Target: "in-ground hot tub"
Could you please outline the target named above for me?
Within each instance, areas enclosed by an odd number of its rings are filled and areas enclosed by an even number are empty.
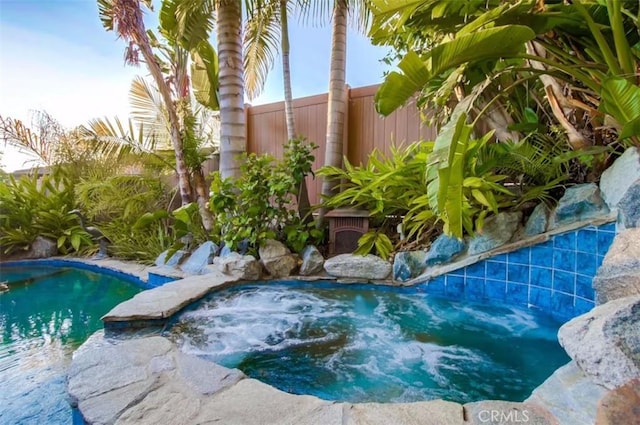
[[[559,367],[568,362],[569,358],[558,344],[556,336],[560,323],[541,313],[508,306],[485,305],[447,300],[420,292],[418,288],[395,288],[325,283],[271,282],[240,286],[213,293],[177,317],[170,331],[172,337],[186,353],[197,355],[227,367],[238,368],[250,376],[290,393],[314,395],[323,399],[352,402],[402,402],[441,399],[463,403],[488,399],[522,401]]]

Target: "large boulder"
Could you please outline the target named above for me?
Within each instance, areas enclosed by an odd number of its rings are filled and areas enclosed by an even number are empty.
[[[532,213],[528,219],[524,229],[525,235],[532,236],[540,234],[546,232],[549,225],[549,219],[550,211],[548,207],[545,203],[541,203],[535,207]]]
[[[600,181],[600,189],[602,197],[610,209],[615,208],[622,199],[627,191],[635,181],[640,180],[640,152],[636,146],[628,149],[606,170],[602,174]]]
[[[259,257],[263,260],[267,259],[271,259],[284,256],[292,253],[284,244],[278,241],[270,239],[267,239],[264,243],[259,249]]]
[[[262,259],[260,260],[271,277],[276,278],[280,278],[290,276],[296,269],[298,265],[298,259],[299,257],[295,254],[289,254],[272,258]]]
[[[257,280],[261,279],[262,269],[260,262],[250,255],[242,255],[236,252],[231,252],[224,257],[215,257],[213,261],[213,265],[224,274],[232,276],[240,280]]]
[[[640,227],[640,178],[631,184],[618,204],[618,222],[619,228],[633,228]]]
[[[559,201],[552,218],[552,227],[555,228],[567,224],[603,216],[609,214],[609,209],[600,194],[600,190],[596,184],[591,183],[576,185],[567,189],[564,195]]]
[[[454,257],[460,253],[465,249],[465,242],[454,237],[447,236],[446,234],[441,234],[431,245],[429,250],[425,256],[425,267],[448,262]]]
[[[390,263],[377,256],[371,254],[364,256],[352,254],[340,254],[325,261],[324,266],[325,271],[330,275],[340,278],[357,278],[367,280],[383,280],[387,278],[391,271],[392,267]]]
[[[486,219],[481,233],[471,238],[469,242],[469,247],[468,251],[469,255],[474,255],[494,249],[508,242],[519,228],[522,217],[522,212],[503,212]]]
[[[640,378],[636,378],[617,388],[609,392],[600,400],[598,404],[595,425],[640,424]]]
[[[297,267],[298,260],[298,256],[291,254],[291,251],[282,243],[278,241],[270,239],[267,239],[259,249],[259,256],[261,262],[269,274],[274,278],[279,278],[291,275]]]
[[[615,299],[622,298],[633,295],[640,295],[640,228],[622,230],[615,238],[593,280],[593,287],[596,293],[596,303],[602,304]]]
[[[324,258],[317,248],[311,245],[307,245],[304,249],[301,254],[302,263],[300,267],[299,274],[303,276],[307,276],[319,274],[323,270]]]
[[[56,242],[47,238],[41,236],[37,236],[34,241],[30,246],[29,250],[23,258],[28,259],[48,258],[58,255],[58,250]]]
[[[640,327],[640,296],[633,296],[612,301],[596,307],[589,312],[573,319],[562,326],[559,331],[558,336],[560,343],[572,359],[577,363],[581,370],[595,382],[609,389],[615,388],[632,379],[640,377],[640,335],[638,331]]]
[[[156,266],[161,267],[177,268],[179,264],[183,259],[186,254],[186,251],[180,250],[174,252],[167,261],[167,256],[170,250],[166,250],[160,254],[155,261]]]
[[[213,259],[218,252],[219,248],[213,241],[206,241],[195,250],[184,263],[181,268],[184,272],[191,274],[202,274],[206,271],[206,267],[208,264],[212,264]]]
[[[406,251],[404,252],[400,252],[395,255],[393,266],[393,279],[397,281],[403,282],[416,277],[422,273],[426,268],[425,263],[426,251]]]

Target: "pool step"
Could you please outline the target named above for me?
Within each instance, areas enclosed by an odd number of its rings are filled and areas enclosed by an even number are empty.
[[[595,420],[597,403],[608,390],[604,387],[594,383],[590,378],[585,375],[575,362],[573,361],[560,368],[540,386],[534,390],[532,394],[525,402],[545,406],[558,420],[561,425],[576,425],[593,424]]]

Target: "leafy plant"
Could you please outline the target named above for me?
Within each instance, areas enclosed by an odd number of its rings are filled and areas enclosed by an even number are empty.
[[[62,168],[58,168],[50,175],[45,175],[39,178],[37,171],[28,176],[24,176],[18,179],[10,175],[7,182],[0,182],[0,244],[5,254],[15,253],[21,250],[27,250],[39,235],[56,241],[59,251],[65,254],[74,251],[78,251],[93,244],[91,238],[78,224],[74,217],[68,214],[75,206],[74,186]]]
[[[285,147],[285,158],[281,161],[276,161],[272,156],[251,154],[247,156],[241,169],[241,177],[235,181],[221,178],[219,173],[214,173],[211,189],[210,209],[215,217],[216,227],[215,231],[226,244],[235,249],[243,241],[248,241],[251,248],[256,250],[265,239],[276,239],[285,243],[295,251],[301,251],[305,245],[319,240],[322,236],[322,232],[315,228],[314,224],[301,218],[294,206],[300,189],[300,184],[310,167],[313,157],[310,152],[314,145],[305,145],[299,140],[289,142]]]
[[[415,142],[405,148],[392,147],[390,157],[384,157],[381,152],[374,150],[369,156],[365,166],[354,166],[345,159],[345,170],[335,167],[323,167],[316,173],[334,183],[342,190],[335,195],[322,201],[329,208],[347,207],[363,209],[369,212],[371,221],[379,228],[364,235],[359,241],[358,254],[366,254],[375,249],[379,255],[386,257],[393,248],[393,244],[385,231],[403,217],[403,228],[409,239],[418,238],[435,225],[435,217],[429,205],[416,206],[416,202],[427,200],[427,160],[433,149],[433,142]]]

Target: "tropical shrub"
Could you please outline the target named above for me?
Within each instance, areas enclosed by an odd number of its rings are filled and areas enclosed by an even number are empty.
[[[88,221],[100,229],[111,242],[109,249],[112,255],[120,258],[151,262],[162,252],[174,243],[169,221],[160,215],[166,216],[172,200],[172,193],[158,177],[135,175],[117,175],[109,177],[98,176],[84,181],[76,186],[79,205]],[[147,214],[156,214],[156,220],[147,220]]]
[[[43,176],[39,179],[37,169],[33,174],[17,179],[10,174],[7,181],[0,182],[0,245],[4,254],[11,254],[28,249],[37,236],[43,236],[56,241],[59,251],[64,254],[80,250],[93,244],[91,238],[79,225],[75,217],[68,212],[75,208],[74,186],[62,168],[53,169],[53,174]]]
[[[257,249],[265,239],[278,239],[297,252],[301,251],[306,244],[316,242],[322,238],[322,232],[316,229],[313,222],[305,222],[304,217],[300,217],[295,207],[301,183],[305,176],[310,171],[313,158],[312,152],[314,145],[293,140],[285,145],[284,160],[277,161],[270,155],[259,155],[251,154],[246,157],[241,169],[241,177],[234,181],[230,179],[222,179],[219,173],[213,173],[211,189],[210,209],[215,218],[215,232],[221,240],[234,249],[243,241],[248,241],[251,249]]]
[[[367,254],[375,249],[381,257],[387,257],[393,246],[390,236],[394,234],[397,226],[404,216],[403,228],[409,237],[420,236],[434,225],[435,218],[431,209],[414,209],[414,201],[424,196],[427,192],[426,172],[427,168],[427,160],[433,149],[433,142],[415,142],[404,148],[392,147],[390,156],[386,159],[378,149],[370,153],[365,166],[354,166],[345,157],[343,169],[336,167],[323,167],[316,171],[318,175],[335,183],[340,190],[335,196],[323,199],[323,204],[328,208],[348,207],[369,211],[372,228],[376,228],[359,239],[358,254]]]

